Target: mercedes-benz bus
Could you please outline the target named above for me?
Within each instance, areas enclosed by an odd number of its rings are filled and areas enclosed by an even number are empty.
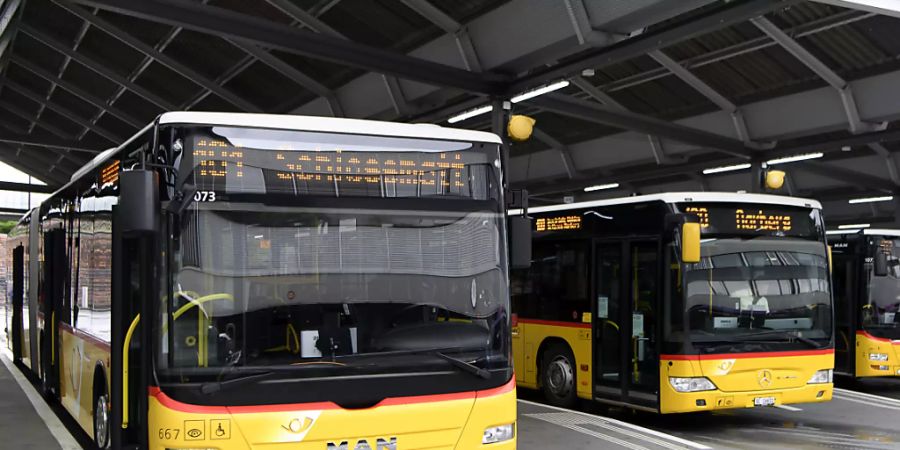
[[[515,448],[516,423],[515,386],[511,361],[506,219],[498,135],[424,125],[279,115],[168,112],[118,147],[101,153],[17,225],[12,253],[29,283],[17,282],[17,324],[12,327],[18,358],[49,396],[55,397],[100,448],[205,449],[285,448],[312,449]]]
[[[820,205],[817,201],[773,195],[699,192],[649,195],[529,208],[533,226],[532,267],[514,273],[512,286],[513,312],[513,350],[518,386],[542,390],[548,402],[565,407],[583,399],[661,413],[677,413],[830,401],[834,358],[832,306],[828,254]]]
[[[870,377],[900,377],[900,229],[866,229],[861,230],[839,230],[829,233],[828,240],[833,249],[834,271],[833,276],[836,319],[836,372],[857,378]]]

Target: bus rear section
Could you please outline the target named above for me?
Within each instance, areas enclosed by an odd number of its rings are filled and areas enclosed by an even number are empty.
[[[768,195],[715,193],[674,193],[534,208],[528,212],[535,220],[532,268],[514,277],[513,302],[517,320],[512,340],[519,385],[542,390],[550,403],[570,406],[577,397],[664,414],[827,401],[831,399],[834,350],[832,335],[832,306],[828,256],[819,206],[815,201]],[[688,240],[688,228],[699,232]]]
[[[829,243],[833,249],[836,317],[836,371],[846,375],[862,378],[875,377],[900,377],[900,287],[900,230],[890,229],[867,229],[863,230],[840,230],[829,236]]]

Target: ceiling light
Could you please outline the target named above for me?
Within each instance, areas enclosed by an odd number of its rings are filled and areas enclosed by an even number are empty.
[[[797,155],[774,159],[767,161],[767,165],[774,165],[794,162],[807,160],[812,159],[820,158],[824,156],[824,154],[820,152],[816,152],[818,153],[813,153]]]
[[[846,234],[847,234],[847,230],[828,230],[827,232],[826,230],[826,235]]]
[[[868,228],[872,225],[868,224],[848,224],[846,225],[840,225],[839,224],[838,229],[842,230],[853,229],[857,229]]]
[[[447,121],[452,124],[489,112],[493,109],[491,105],[487,105],[481,107],[464,112],[454,116],[450,117]]]
[[[585,187],[584,190],[586,192],[590,192],[594,191],[612,189],[617,188],[619,187],[619,183],[608,183],[610,184],[592,185],[594,186]]]
[[[517,103],[551,92],[567,87],[570,83],[566,79],[558,82],[543,86],[530,91],[524,92],[511,98],[511,103]]]
[[[718,167],[705,169],[701,172],[705,175],[735,171],[749,169],[752,165],[749,163],[743,163],[734,165]]]
[[[874,197],[860,198],[852,199],[848,200],[848,203],[853,204],[865,203],[880,202],[889,201],[893,200],[893,196],[882,196],[878,197]]]

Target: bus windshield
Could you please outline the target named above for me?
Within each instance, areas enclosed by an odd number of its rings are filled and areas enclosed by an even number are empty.
[[[213,127],[187,136],[177,186],[189,186],[193,195],[183,212],[172,218],[172,243],[167,294],[159,328],[159,366],[180,377],[217,379],[241,369],[291,370],[292,378],[452,370],[445,357],[464,358],[466,363],[485,370],[508,367],[508,300],[505,252],[506,237],[496,145],[336,134],[237,129]]]
[[[872,262],[866,263],[865,269],[868,285],[868,297],[861,311],[861,321],[863,329],[876,337],[896,340],[900,338],[900,296],[900,258],[896,257],[898,242],[890,240],[881,240],[882,248],[888,248],[892,251],[887,255],[888,265],[888,272],[886,276],[875,276]]]
[[[705,239],[701,246],[702,257],[700,263],[683,265],[684,305],[681,314],[673,310],[670,337],[699,351],[729,352],[758,351],[827,346],[831,337],[831,298],[825,246],[820,242],[789,238],[754,237]]]

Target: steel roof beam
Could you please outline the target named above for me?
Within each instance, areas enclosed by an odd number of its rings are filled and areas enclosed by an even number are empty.
[[[866,11],[871,13],[893,17],[900,18],[900,10],[898,10],[897,6],[889,7],[883,1],[880,5],[869,2],[863,2],[848,0],[812,0],[816,2],[846,8]]]
[[[289,0],[265,0],[270,4],[302,25],[318,33],[342,39],[347,39],[344,35],[328,25],[319,19],[316,14],[311,13],[297,6]]]
[[[898,186],[900,186],[900,168],[897,163],[895,156],[881,143],[870,143],[869,147],[884,159],[887,170],[892,181]]]
[[[141,128],[145,124],[124,111],[120,110],[104,100],[92,94],[85,91],[74,84],[58,77],[45,69],[41,68],[24,58],[13,56],[12,62],[40,77],[63,88],[85,101],[106,112],[124,122],[136,128]]]
[[[746,41],[677,62],[688,69],[694,69],[742,55],[779,45],[765,35],[763,35]],[[844,11],[821,19],[799,25],[786,31],[796,38],[811,35],[863,20],[875,16],[871,14],[866,14],[855,11]],[[671,75],[671,73],[663,67],[659,67],[622,78],[606,84],[601,87],[605,92],[613,92],[625,89]]]
[[[45,193],[53,193],[55,190],[52,186],[31,184],[1,181],[0,182],[0,190],[22,192]]]
[[[4,82],[6,87],[26,97],[63,116],[72,122],[90,130],[113,143],[117,144],[123,140],[122,136],[103,127],[91,124],[88,120],[83,119],[80,114],[52,102],[35,93],[28,88],[8,79]]]
[[[897,189],[897,185],[893,182],[873,175],[869,173],[860,172],[819,161],[804,161],[790,164],[793,166],[812,173],[846,183],[855,186],[860,185],[888,192],[892,192]]]
[[[348,41],[331,36],[314,33],[215,7],[207,7],[182,0],[170,0],[163,2],[156,0],[74,0],[78,3],[144,19],[186,28],[226,38],[235,38],[250,41],[264,47],[278,49],[300,55],[439,86],[447,86],[480,93],[497,93],[503,89],[507,77],[498,75],[484,76],[446,65],[408,56],[397,52]]]
[[[12,167],[31,176],[51,185],[61,186],[68,181],[70,175],[66,174],[53,163],[46,163],[18,155],[16,150],[0,146],[0,160]]]
[[[480,73],[483,69],[473,42],[470,37],[467,30],[464,26],[447,14],[432,4],[427,0],[401,0],[405,5],[441,29],[446,33],[454,36],[455,43],[460,53],[460,56],[467,70]]]
[[[634,58],[655,50],[676,44],[702,35],[710,31],[727,27],[787,6],[797,2],[797,0],[750,0],[743,2],[732,2],[686,22],[675,23],[655,31],[646,33],[574,58],[564,63],[535,71],[514,81],[510,86],[509,92],[515,93],[580,73],[583,69],[603,67]]]
[[[533,137],[554,149],[558,152],[566,172],[569,179],[579,178],[580,174],[567,146],[539,128],[533,128]]]
[[[58,165],[68,162],[77,168],[84,164],[84,159],[76,156],[68,149],[53,147],[45,147],[50,150],[52,157],[46,160],[42,153],[28,152],[31,158],[39,159],[43,162],[48,164],[51,171]],[[23,110],[16,105],[6,101],[0,100],[0,108],[4,109],[18,116],[27,121],[34,121],[39,126],[64,139],[69,140],[71,139],[70,135],[54,126],[42,122],[32,114]],[[10,124],[0,123],[1,127],[11,130],[15,129]],[[12,151],[17,155],[25,150],[19,147]],[[12,148],[8,145],[0,145],[0,148]],[[44,171],[48,168],[44,166]]]
[[[246,43],[235,40],[227,40],[233,45],[237,47],[286,77],[319,96],[324,97],[332,108],[332,114],[336,117],[343,117],[344,113],[337,98],[332,90],[303,72],[267,51],[251,43]]]
[[[49,137],[37,137],[32,135],[22,134],[0,130],[0,142],[17,145],[23,145],[64,150],[92,154],[96,154],[101,151],[81,147],[81,143],[74,141],[70,141],[61,139],[57,139]]]
[[[30,122],[35,122],[41,127],[58,137],[67,140],[74,140],[70,134],[63,130],[53,125],[48,124],[39,120],[35,115],[24,110],[20,107],[8,101],[0,100],[0,107]],[[60,153],[65,153],[66,152],[54,148],[54,151]]]
[[[700,172],[706,168],[729,165],[746,162],[745,158],[723,157],[717,158],[713,155],[699,155],[687,162],[663,167],[646,168],[646,164],[629,165],[615,168],[610,173],[610,168],[582,169],[584,178],[598,177],[607,182],[637,182]],[[834,139],[796,146],[784,146],[764,153],[766,160],[809,152],[811,148],[828,153],[840,152],[842,147],[849,145],[864,145],[875,142],[890,142],[900,140],[900,129],[865,133],[844,138]],[[891,181],[845,169],[842,174],[841,167],[828,164],[808,169],[819,175],[850,183],[853,186],[864,186],[874,190],[889,191],[896,188]],[[530,192],[540,195],[578,191],[586,185],[584,180],[570,182],[550,180],[538,183],[526,180],[517,182],[517,186],[528,186]],[[794,168],[805,168],[805,163],[810,162],[824,164],[816,161],[804,161],[790,164]],[[829,173],[836,174],[833,178]]]
[[[849,83],[782,30],[766,18],[762,17],[757,17],[750,20],[754,25],[776,42],[789,53],[806,66],[818,76],[836,89],[841,99],[848,122],[850,130],[855,133],[885,128],[887,123],[873,124],[862,121]]]
[[[755,151],[745,146],[742,142],[735,139],[662,120],[582,100],[567,97],[557,94],[548,94],[525,101],[524,103],[563,115],[628,130],[632,130],[660,136],[703,147],[709,148],[732,155],[748,159],[754,156]]]
[[[222,84],[226,83],[230,80],[239,75],[258,60],[251,55],[247,55],[231,67],[218,76],[215,81],[218,84]],[[191,99],[181,105],[178,109],[183,110],[193,109],[198,103],[213,93],[208,90],[204,89]]]
[[[177,106],[173,104],[153,93],[135,84],[129,80],[106,67],[106,65],[95,60],[81,53],[74,51],[55,39],[23,23],[19,25],[20,31],[60,53],[73,59],[96,73],[125,88],[165,110],[176,110]]]
[[[742,141],[746,143],[751,143],[749,132],[742,114],[737,105],[732,102],[687,69],[682,66],[660,50],[655,50],[648,53],[648,55],[673,74],[698,92],[724,111],[730,114],[738,137]]]
[[[245,111],[252,112],[258,112],[262,110],[255,105],[222,87],[203,75],[148,45],[130,34],[101,18],[65,0],[53,0],[56,4],[69,11],[88,23],[147,56],[155,60],[162,65],[204,88],[210,90],[220,97]]]
[[[405,116],[409,114],[410,108],[408,104],[397,79],[393,77],[389,77],[385,75],[381,75],[389,96],[392,105],[395,111],[398,116]]]
[[[19,12],[21,4],[21,0],[10,0],[5,2],[4,2],[2,10],[0,13],[0,56],[4,55],[14,36],[16,27],[12,25],[16,14]]]
[[[21,166],[29,169],[24,171],[46,182],[53,181],[68,181],[69,175],[79,168],[83,166],[85,161],[70,159],[66,159],[67,155],[63,154],[50,154],[26,150],[21,148],[16,148],[0,145],[0,157],[7,157],[6,161],[16,161]]]
[[[615,100],[608,94],[602,91],[587,80],[581,76],[576,76],[569,80],[574,85],[583,91],[590,97],[603,104],[617,108],[621,110],[627,110],[623,105]],[[662,141],[658,136],[648,134],[647,136],[653,156],[658,164],[671,164],[675,162],[673,158],[665,154]]]
[[[71,49],[77,51],[83,39],[90,27],[89,23],[84,22],[80,26]],[[58,76],[60,77],[64,74],[72,60],[70,57],[66,56],[57,71]],[[51,83],[50,88],[44,97],[48,101],[52,97],[56,90],[57,86],[55,83]],[[36,117],[40,118],[46,109],[45,104],[41,103],[40,104]],[[32,122],[29,127],[28,132],[30,133],[33,129],[36,123]]]
[[[347,37],[322,21],[315,15],[298,7],[288,0],[265,0],[267,1],[300,24],[315,32],[347,41],[351,41]],[[395,77],[382,74],[382,76],[390,99],[395,111],[399,115],[405,115],[408,110],[405,99],[399,86],[399,82]],[[327,94],[318,94],[326,100],[333,115],[337,117],[345,115],[338,99],[329,89]]]

